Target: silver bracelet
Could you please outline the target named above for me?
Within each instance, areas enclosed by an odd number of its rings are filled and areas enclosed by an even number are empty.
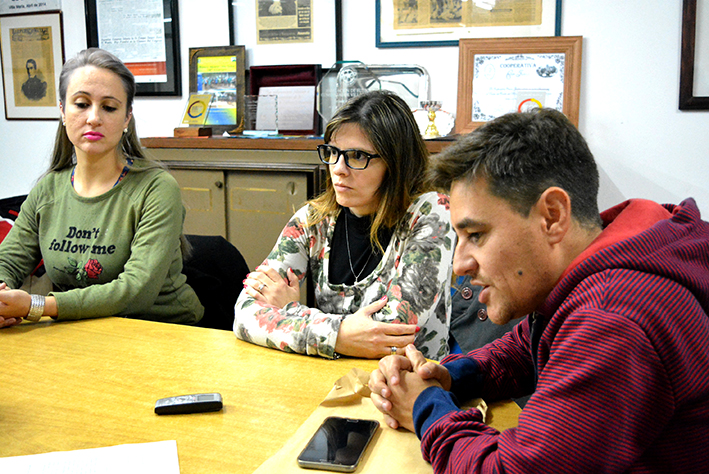
[[[45,306],[45,296],[32,294],[31,297],[31,302],[28,314],[26,317],[27,320],[35,322],[40,320],[43,315]]]

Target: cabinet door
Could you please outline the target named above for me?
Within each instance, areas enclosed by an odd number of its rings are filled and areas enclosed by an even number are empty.
[[[308,180],[306,174],[293,172],[262,172],[241,171],[227,173],[228,208],[227,213],[228,238],[241,252],[251,269],[255,268],[267,257],[284,227],[297,209],[303,205],[308,197]]]
[[[208,170],[169,170],[180,186],[183,201],[186,211],[184,234],[209,235],[219,235],[227,239],[225,208],[225,197],[224,172]]]

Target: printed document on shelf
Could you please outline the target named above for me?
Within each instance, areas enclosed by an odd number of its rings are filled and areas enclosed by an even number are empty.
[[[0,458],[0,472],[10,472],[14,474],[84,474],[100,472],[106,474],[118,473],[143,474],[180,474],[176,440],[136,444],[129,444],[114,446],[71,451],[55,452],[32,455]]]

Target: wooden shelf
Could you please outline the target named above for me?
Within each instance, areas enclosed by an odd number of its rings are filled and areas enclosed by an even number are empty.
[[[171,148],[216,149],[286,150],[313,150],[323,142],[321,137],[267,138],[206,137],[146,137],[141,139],[142,145],[147,148]],[[430,153],[437,153],[454,141],[450,140],[427,140],[426,145]]]

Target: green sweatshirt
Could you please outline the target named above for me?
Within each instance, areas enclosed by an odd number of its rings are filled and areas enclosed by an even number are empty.
[[[139,170],[140,160],[135,160],[136,165],[115,187],[100,196],[88,198],[78,196],[71,183],[71,169],[48,173],[30,192],[12,229],[0,246],[0,280],[17,289],[42,258],[55,290],[49,294],[56,298],[59,320],[72,320],[108,316],[127,316],[139,319],[188,324],[195,324],[201,319],[204,311],[193,289],[186,284],[186,278],[182,273],[182,257],[180,241],[185,212],[177,183],[169,173],[161,169]]]

